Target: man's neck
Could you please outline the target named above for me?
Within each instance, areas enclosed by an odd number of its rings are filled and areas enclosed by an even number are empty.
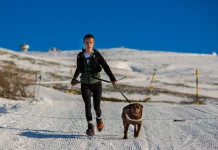
[[[90,53],[94,50],[90,49],[86,49],[85,51],[86,53]]]

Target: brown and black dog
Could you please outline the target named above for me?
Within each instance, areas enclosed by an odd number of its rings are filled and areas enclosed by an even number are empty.
[[[127,135],[128,129],[130,124],[134,125],[134,137],[138,137],[138,135],[139,135],[142,123],[143,106],[144,105],[142,105],[138,103],[132,103],[134,104],[130,104],[124,107],[122,112],[122,116],[124,128],[124,135],[123,139],[127,139]]]

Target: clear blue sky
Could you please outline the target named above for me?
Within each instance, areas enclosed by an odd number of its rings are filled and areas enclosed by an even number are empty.
[[[22,43],[26,43],[30,45],[30,50],[46,50],[51,47],[56,47],[62,50],[68,49],[81,49],[83,36],[87,33],[94,34],[96,43],[95,48],[109,48],[121,46],[138,49],[161,50],[181,52],[210,53],[213,51],[218,52],[218,0],[133,0],[110,0],[106,1],[102,0],[17,0],[0,0],[0,47],[7,48],[15,50],[19,50],[18,45]]]

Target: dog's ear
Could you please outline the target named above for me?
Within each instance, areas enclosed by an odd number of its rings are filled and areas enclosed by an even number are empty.
[[[142,109],[143,109],[143,105],[139,104],[141,108]]]
[[[134,104],[129,104],[128,107],[128,109],[131,109]]]

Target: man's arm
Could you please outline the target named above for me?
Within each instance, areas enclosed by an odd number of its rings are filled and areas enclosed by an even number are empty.
[[[80,73],[79,69],[78,65],[79,67],[79,54],[77,57],[77,66],[72,80],[76,80]]]
[[[101,54],[99,52],[99,62],[102,67],[106,73],[109,77],[112,82],[116,81],[116,79],[113,74],[109,66]]]
[[[80,73],[78,68],[76,68],[73,78],[73,79],[77,80],[76,79],[79,75]]]

